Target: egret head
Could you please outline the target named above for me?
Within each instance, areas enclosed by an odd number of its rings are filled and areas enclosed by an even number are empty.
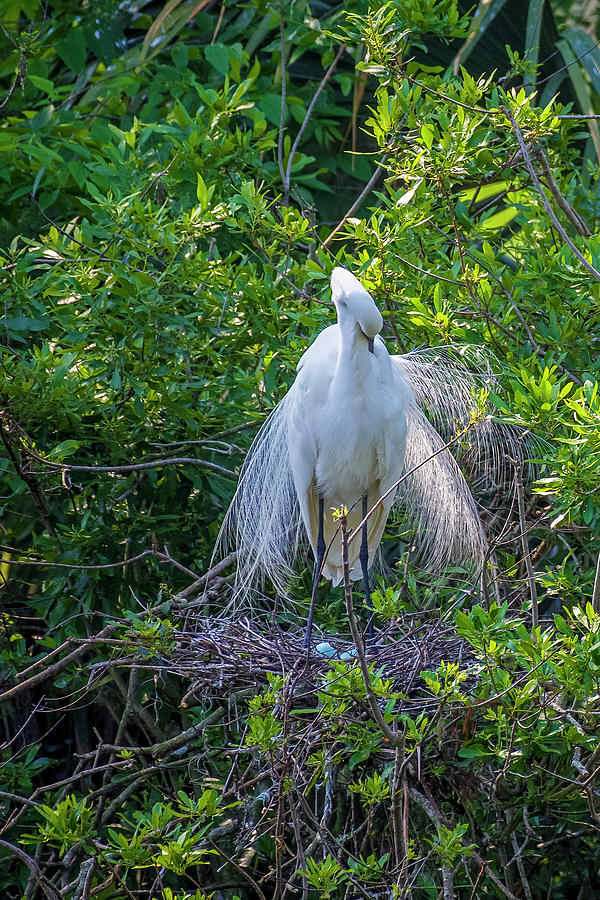
[[[370,343],[381,330],[383,325],[383,319],[370,294],[350,271],[342,267],[335,267],[331,276],[332,299],[336,307],[339,320],[343,317],[346,308],[353,317]]]

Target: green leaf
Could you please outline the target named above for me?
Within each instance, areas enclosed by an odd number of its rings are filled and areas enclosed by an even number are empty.
[[[37,89],[47,94],[53,93],[54,88],[54,83],[48,79],[35,75],[29,74],[28,79]]]
[[[429,124],[423,124],[420,130],[421,136],[428,150],[431,150],[433,143],[435,132],[434,128]]]
[[[56,51],[58,55],[73,72],[78,73],[84,68],[87,56],[87,44],[84,30],[80,27],[73,27],[65,38],[56,45]]]
[[[490,265],[495,265],[495,256],[492,248],[488,241],[484,241],[482,247],[483,253]]]
[[[205,57],[208,63],[221,74],[225,76],[229,74],[229,52],[227,46],[218,42],[207,46],[204,51]]]
[[[49,319],[47,317],[43,319],[35,319],[24,316],[19,316],[15,317],[10,317],[3,319],[4,326],[10,330],[15,331],[40,331],[48,327],[49,323]]]
[[[60,457],[61,459],[71,455],[77,451],[81,445],[80,442],[73,440],[65,440],[53,448],[48,454],[49,458],[53,458]]]
[[[267,120],[274,125],[279,126],[281,113],[281,95],[270,93],[260,98],[257,105],[265,113]],[[287,119],[287,109],[285,118]]]

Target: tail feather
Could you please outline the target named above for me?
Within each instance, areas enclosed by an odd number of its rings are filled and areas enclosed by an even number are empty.
[[[441,437],[447,441],[468,424],[481,401],[481,394],[485,396],[497,388],[497,381],[490,364],[493,358],[489,352],[479,347],[454,347],[415,350],[403,356],[392,356],[393,364],[411,384],[418,404]],[[453,452],[458,457],[476,495],[481,496],[508,492],[513,480],[514,469],[513,460],[522,464],[532,451],[530,438],[521,430],[497,421],[487,415],[480,418]]]
[[[406,477],[400,484],[396,503],[405,510],[412,525],[420,560],[429,570],[440,570],[449,563],[482,566],[487,550],[487,541],[471,491],[458,465],[448,449],[444,449],[445,442],[429,422],[416,403],[409,412],[405,464]]]
[[[293,572],[301,537],[301,517],[289,460],[287,433],[287,418],[288,394],[263,423],[249,450],[241,472],[238,487],[226,515],[217,539],[216,554],[221,554],[236,548],[238,555],[234,599],[243,602],[267,576],[278,592],[285,593],[287,583]]]

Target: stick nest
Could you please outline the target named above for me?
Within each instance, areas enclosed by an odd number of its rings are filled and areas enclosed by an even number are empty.
[[[168,667],[191,683],[185,698],[195,694],[228,694],[247,689],[260,690],[267,684],[269,674],[283,676],[294,675],[305,689],[322,690],[323,679],[333,663],[343,661],[350,666],[357,661],[356,649],[348,636],[313,632],[310,655],[304,646],[304,636],[274,626],[238,617],[224,620],[204,619],[199,621],[195,633],[182,633],[178,650]],[[392,680],[393,689],[409,695],[423,686],[419,674],[424,670],[435,670],[442,661],[461,662],[463,666],[473,660],[469,648],[450,625],[437,621],[415,623],[415,617],[407,615],[376,632],[374,645],[366,644],[366,658],[383,677]]]

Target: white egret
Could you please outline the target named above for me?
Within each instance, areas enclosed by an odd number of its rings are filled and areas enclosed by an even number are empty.
[[[350,271],[337,266],[331,276],[332,297],[339,322],[324,329],[300,359],[294,385],[264,423],[248,453],[236,493],[224,521],[220,541],[223,546],[235,546],[239,553],[235,597],[247,597],[259,576],[267,576],[279,592],[284,594],[305,536],[317,560],[307,635],[308,642],[319,569],[336,586],[343,578],[340,543],[333,539],[337,526],[331,511],[344,505],[348,508],[348,529],[355,529],[366,513],[404,474],[410,473],[379,505],[364,527],[361,543],[354,541],[349,548],[350,579],[363,579],[368,603],[368,570],[373,563],[392,504],[400,501],[413,523],[422,558],[429,567],[438,568],[449,562],[482,564],[487,549],[486,539],[470,489],[442,436],[423,414],[424,406],[438,428],[454,431],[467,423],[474,404],[473,390],[482,380],[463,363],[453,363],[445,351],[420,351],[391,357],[379,333],[384,321],[370,294]],[[494,440],[483,426],[477,439],[479,450],[487,455]]]

